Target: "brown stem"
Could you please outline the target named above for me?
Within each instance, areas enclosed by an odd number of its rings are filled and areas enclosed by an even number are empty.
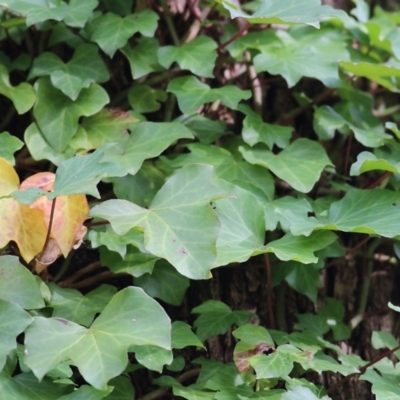
[[[241,29],[236,32],[233,36],[223,43],[218,46],[217,49],[218,52],[225,48],[227,46],[245,33],[251,25],[251,23],[247,22]]]
[[[272,329],[276,329],[276,324],[273,309],[272,289],[272,285],[271,268],[269,257],[267,253],[265,253],[264,256],[265,264],[267,275],[267,304],[270,326]]]
[[[95,222],[89,222],[85,223],[86,228],[87,227],[91,227],[96,226],[107,225],[111,223],[108,221],[97,221]]]
[[[159,398],[165,394],[171,388],[169,387],[164,387],[157,389],[147,394],[138,400],[153,400]],[[199,369],[195,369],[191,370],[185,372],[177,378],[177,381],[181,383],[185,381],[195,377],[199,375],[201,371],[200,367]]]
[[[85,275],[101,267],[102,266],[100,261],[96,261],[84,267],[66,279],[58,284],[62,287],[68,287],[75,282],[80,278]]]
[[[332,394],[335,390],[341,386],[351,378],[355,376],[359,376],[365,373],[367,369],[378,362],[384,358],[388,357],[398,350],[400,350],[400,345],[399,345],[394,348],[390,350],[387,351],[379,356],[378,356],[363,366],[359,368],[360,373],[354,373],[347,376],[333,385],[328,389],[327,388],[327,393],[328,395]]]
[[[371,236],[368,236],[365,238],[352,248],[347,250],[349,251],[347,252],[353,252],[360,248],[361,247],[368,242],[371,238]]]
[[[343,168],[343,173],[346,174],[347,174],[348,169],[349,165],[350,155],[352,143],[353,135],[351,132],[349,135],[347,144],[346,149],[345,158]]]
[[[118,276],[127,276],[130,274],[116,274],[111,271],[105,271],[96,275],[78,282],[74,283],[73,283],[68,287],[70,288],[77,289],[81,289],[93,286],[100,283],[100,282],[105,281]]]
[[[52,224],[53,224],[54,214],[56,202],[56,198],[55,197],[52,201],[52,204],[50,213],[49,224],[45,241],[42,252],[44,252],[47,246],[50,239]]]
[[[377,186],[392,174],[392,172],[390,171],[386,171],[386,172],[373,182],[365,187],[365,189],[371,189]]]

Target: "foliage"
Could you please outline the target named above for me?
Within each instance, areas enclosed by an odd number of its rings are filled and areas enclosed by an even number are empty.
[[[355,327],[365,322],[372,272],[379,253],[383,253],[391,271],[398,269],[400,226],[399,157],[400,13],[370,7],[365,0],[355,1],[349,14],[314,0],[261,0],[240,4],[231,0],[172,2],[89,0],[0,0],[1,43],[0,62],[0,250],[0,399],[156,399],[171,389],[175,397],[190,399],[332,399],[353,376],[366,381],[377,399],[398,399],[399,324],[393,324],[393,333],[377,329],[370,338],[373,350],[352,354],[346,351],[359,333]],[[261,263],[265,270],[266,312],[258,314],[247,304],[236,309],[214,297],[192,304],[188,294],[197,280],[211,279],[221,270],[254,269]],[[329,267],[358,257],[364,261],[363,279],[356,304],[349,305],[333,290],[320,290],[329,284]],[[309,305],[288,318],[284,290]],[[230,349],[224,359],[212,357],[212,345],[224,334]],[[394,315],[400,308],[389,302]]]

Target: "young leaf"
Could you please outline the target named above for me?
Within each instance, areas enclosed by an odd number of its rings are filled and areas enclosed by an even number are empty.
[[[117,234],[123,235],[135,226],[144,229],[145,247],[147,251],[159,257],[165,258],[183,275],[193,279],[205,279],[210,277],[210,269],[215,266],[216,256],[215,245],[219,231],[219,222],[209,203],[218,198],[223,197],[227,194],[212,181],[213,168],[205,165],[194,164],[187,166],[180,170],[167,181],[154,198],[148,210],[123,200],[109,200],[93,208],[91,212],[92,216],[107,219]]]
[[[7,162],[14,166],[15,162],[13,154],[19,150],[23,147],[24,143],[16,137],[9,134],[9,132],[2,132],[0,135],[0,157],[4,158]]]
[[[89,44],[82,44],[76,50],[71,60],[67,63],[65,63],[53,53],[47,52],[41,53],[34,61],[28,79],[31,79],[36,77],[49,75],[52,85],[60,90],[74,102],[78,97],[82,89],[87,88],[93,83],[101,83],[106,82],[109,78],[109,74],[105,65],[98,53],[97,46]]]
[[[134,175],[140,168],[145,159],[152,158],[157,156],[178,139],[186,138],[190,139],[194,137],[189,130],[182,124],[173,122],[160,123],[148,122],[141,122],[131,126],[131,134],[127,139],[112,147],[106,150],[103,162],[111,162],[125,169],[127,173]]]
[[[240,10],[232,1],[223,0],[222,5],[230,12],[231,18],[241,17],[246,19],[253,23],[274,24],[283,24],[287,23],[294,24],[307,24],[319,28],[321,21],[331,18],[338,18],[346,21],[350,18],[344,11],[335,9],[326,5],[321,5],[320,0],[285,0],[284,2],[276,1],[261,3],[253,14],[249,15]]]
[[[36,97],[32,86],[25,82],[20,83],[18,86],[12,86],[9,80],[9,74],[5,66],[0,64],[0,93],[10,99],[13,103],[16,109],[19,114],[23,114],[30,110],[35,103]]]
[[[251,92],[248,90],[241,90],[237,87],[232,85],[227,85],[221,88],[216,89],[212,89],[206,84],[201,82],[193,76],[183,76],[185,77],[176,78],[171,81],[168,86],[167,91],[174,93],[177,96],[179,107],[183,113],[192,114],[203,104],[217,100],[219,100],[229,108],[235,109],[240,101],[251,97]]]
[[[159,48],[159,43],[157,39],[153,38],[142,37],[137,39],[137,43],[135,47],[131,48],[128,44],[119,50],[125,55],[129,62],[133,79],[138,79],[152,72],[155,72],[163,70],[162,66],[158,62],[157,52]]]
[[[63,360],[68,359],[79,368],[80,372],[86,381],[99,390],[104,390],[110,379],[121,374],[127,364],[127,349],[132,346],[154,345],[168,350],[171,346],[171,340],[170,336],[171,328],[170,320],[162,308],[139,288],[129,287],[116,294],[89,329],[84,328],[76,324],[60,318],[52,318],[36,317],[25,333],[25,351],[24,362],[35,374],[40,379]]]
[[[276,155],[269,151],[260,148],[248,149],[241,147],[239,148],[244,158],[252,164],[257,164],[270,169],[276,175],[288,183],[296,190],[306,193],[312,190],[313,186],[319,179],[322,172],[327,165],[332,165],[323,147],[317,142],[306,139],[298,139],[291,144],[281,152]]]
[[[185,323],[181,321],[175,321],[172,325],[172,348],[177,349],[182,349],[189,346],[194,346],[204,348],[203,344],[199,339],[193,332],[190,326]]]
[[[37,123],[44,137],[51,147],[58,152],[64,151],[71,139],[77,131],[79,118],[83,116],[90,116],[100,111],[109,100],[108,96],[105,90],[96,84],[91,84],[89,88],[81,90],[80,94],[76,101],[73,101],[52,86],[49,78],[40,78],[35,84],[35,88],[38,98],[34,108],[34,115]],[[53,134],[57,131],[57,135]]]
[[[158,59],[160,64],[167,69],[176,61],[182,69],[186,69],[199,76],[208,77],[214,77],[213,71],[217,54],[216,49],[217,45],[213,40],[206,36],[198,36],[193,40],[178,47],[174,46],[165,46],[158,49]]]
[[[98,0],[86,0],[83,2],[79,0],[69,0],[69,10],[67,15],[62,19],[66,25],[78,28],[83,28],[88,20],[93,16],[93,10],[98,6]]]
[[[147,294],[154,298],[158,298],[172,305],[179,306],[182,302],[185,293],[190,284],[189,280],[184,276],[180,275],[170,264],[164,261],[158,261],[153,271],[145,274],[135,279],[135,285],[143,288]]]
[[[396,173],[400,173],[400,162],[395,163],[393,164],[390,160],[382,158],[378,158],[373,154],[369,152],[364,151],[357,156],[357,161],[351,165],[350,172],[350,176],[357,176],[363,173],[368,172],[374,170],[381,170],[388,171]]]
[[[157,27],[158,16],[153,10],[146,9],[139,13],[131,14],[125,17],[121,17],[113,13],[108,13],[103,15],[91,22],[94,24],[93,34],[91,36],[91,40],[97,43],[103,51],[111,57],[113,57],[116,51],[124,46],[127,42],[129,38],[133,36],[136,32],[140,32],[142,35],[152,37]]]
[[[142,113],[153,112],[157,110],[161,107],[161,102],[165,102],[167,98],[167,94],[163,91],[158,89],[154,89],[148,85],[142,84],[133,86],[128,93],[128,100],[133,109],[138,113]]]

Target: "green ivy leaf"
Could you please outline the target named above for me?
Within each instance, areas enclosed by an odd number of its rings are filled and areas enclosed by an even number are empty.
[[[154,198],[148,210],[124,200],[112,200],[106,201],[91,210],[91,216],[107,219],[117,234],[123,235],[134,227],[141,227],[144,231],[146,250],[155,255],[166,259],[183,275],[193,279],[207,279],[210,275],[210,269],[215,265],[216,257],[215,243],[219,232],[219,222],[209,203],[213,200],[226,196],[225,192],[213,183],[212,177],[213,171],[212,167],[204,165],[188,165],[169,178]]]
[[[100,199],[100,195],[96,186],[99,181],[105,177],[110,176],[122,176],[127,173],[114,163],[107,162],[103,159],[104,153],[108,146],[106,145],[88,155],[79,155],[62,162],[57,170],[54,185],[54,192],[48,196],[49,198],[61,195],[76,194],[88,194]]]
[[[25,309],[38,309],[44,307],[44,302],[38,285],[34,277],[29,270],[20,263],[17,256],[0,256],[0,274],[1,278],[0,283],[0,298],[4,300],[12,302]]]
[[[170,365],[173,360],[173,355],[171,350],[169,350],[154,346],[132,346],[129,350],[130,352],[134,352],[136,358],[139,363],[148,369],[161,373],[164,365]]]
[[[179,139],[185,138],[190,139],[194,137],[185,126],[179,123],[171,122],[160,123],[150,122],[141,122],[131,126],[131,134],[126,140],[122,141],[117,145],[107,150],[103,162],[110,161],[123,168],[130,174],[135,174],[140,168],[145,159],[156,157],[173,143]]]
[[[200,314],[200,315],[193,324],[196,329],[196,334],[202,342],[206,339],[212,336],[223,334],[234,324],[239,326],[248,323],[249,319],[255,314],[247,311],[232,311],[230,307],[219,301],[209,300],[198,306],[192,309],[191,313]]]
[[[181,321],[175,321],[172,325],[172,348],[177,349],[182,349],[189,346],[193,346],[197,347],[204,348],[203,344],[199,339],[193,332],[189,325]]]
[[[322,6],[320,0],[285,0],[285,2],[262,2],[257,8],[255,12],[251,15],[246,14],[238,8],[237,4],[227,0],[223,0],[222,5],[230,12],[231,18],[244,18],[248,20],[252,23],[273,24],[307,24],[319,28],[321,21],[332,18],[338,18],[345,21],[349,19],[348,15],[344,11],[335,9],[326,5]]]
[[[357,176],[363,173],[368,172],[374,170],[380,170],[389,171],[395,173],[400,173],[400,162],[393,163],[389,160],[382,158],[377,159],[377,156],[369,152],[364,151],[357,156],[357,161],[351,165],[350,172],[350,176]]]
[[[79,0],[69,0],[69,10],[67,14],[63,19],[66,25],[78,28],[83,28],[88,20],[93,16],[93,10],[98,6],[98,0],[86,0],[83,2]]]
[[[126,350],[131,346],[153,345],[169,350],[171,342],[170,335],[171,327],[170,320],[162,308],[140,288],[128,287],[115,295],[89,329],[63,319],[36,317],[25,333],[25,350],[24,362],[35,374],[40,379],[63,360],[68,359],[77,366],[85,380],[99,390],[104,390],[109,380],[122,373],[127,364]]]
[[[157,54],[159,47],[159,43],[157,39],[153,38],[142,37],[137,39],[137,43],[135,47],[131,48],[128,44],[119,50],[125,55],[129,62],[133,79],[138,79],[152,72],[155,72],[163,70],[162,66],[159,64]]]
[[[399,85],[396,79],[400,78],[400,70],[399,66],[395,66],[382,64],[373,64],[365,62],[356,63],[346,62],[341,62],[340,65],[345,71],[357,76],[365,77],[369,79],[394,92],[399,92]]]
[[[253,146],[258,143],[265,143],[271,150],[274,145],[282,149],[286,148],[289,144],[290,139],[293,129],[292,127],[289,127],[265,123],[260,115],[253,111],[250,107],[241,104],[238,108],[239,111],[243,112],[246,116],[243,123],[242,135],[243,139],[248,145]]]
[[[201,115],[195,115],[197,114],[189,116],[185,114],[176,120],[182,123],[191,130],[194,135],[196,136],[200,143],[205,144],[212,144],[216,140],[227,133],[227,124],[222,121],[215,121]]]
[[[171,81],[168,86],[167,91],[174,93],[177,97],[180,110],[187,114],[193,114],[202,104],[219,100],[229,108],[235,109],[240,101],[251,97],[251,92],[248,90],[241,90],[235,86],[231,85],[227,85],[221,88],[211,89],[207,84],[200,82],[195,76],[183,76],[185,77],[176,78]]]
[[[36,97],[32,86],[25,82],[20,83],[18,86],[12,86],[9,80],[9,74],[5,66],[0,64],[0,93],[10,99],[13,103],[18,113],[19,114],[23,114],[30,110],[35,103]]]
[[[68,13],[70,11],[68,5],[64,1],[56,0],[49,0],[45,2],[34,0],[33,1],[27,0],[0,0],[0,5],[5,7],[13,11],[26,16],[26,24],[29,26],[48,20],[52,20],[61,21]]]
[[[20,334],[33,322],[33,318],[17,304],[0,299],[0,334],[2,339],[0,345],[0,371],[2,370],[5,364],[7,356],[12,350],[16,348],[16,337]]]
[[[127,137],[128,133],[126,131],[130,125],[138,122],[137,119],[128,113],[120,110],[115,110],[103,109],[94,115],[92,115],[83,119],[81,125],[85,132],[87,143],[85,150],[97,149],[106,144],[120,141]]]
[[[19,150],[23,147],[24,143],[16,137],[9,134],[9,132],[2,132],[0,135],[0,157],[4,158],[9,163],[12,165],[15,165],[14,153]]]
[[[226,265],[232,262],[242,262],[247,261],[254,252],[263,246],[265,235],[264,210],[258,200],[249,191],[236,187],[231,192],[234,197],[218,200],[215,204],[215,211],[221,223],[221,230],[218,237],[217,244],[217,266]],[[250,209],[252,213],[243,213],[243,209]]]
[[[92,83],[89,88],[81,90],[80,94],[76,101],[73,101],[52,86],[49,78],[40,78],[35,85],[35,89],[37,93],[37,102],[34,108],[34,115],[38,126],[44,137],[53,149],[60,153],[65,149],[78,129],[78,124],[80,116],[90,116],[100,111],[109,100],[107,93],[102,87]],[[57,132],[56,136],[53,132]]]
[[[47,52],[41,53],[34,61],[28,79],[31,79],[36,77],[49,75],[52,84],[72,100],[76,101],[82,89],[89,88],[92,83],[101,83],[106,82],[109,78],[109,74],[105,65],[98,53],[97,46],[89,44],[82,44],[76,49],[72,58],[68,63],[64,63],[60,58],[53,53]]]
[[[114,387],[112,394],[108,395],[107,400],[132,400],[135,396],[135,391],[130,379],[125,375],[121,375],[109,381],[109,385]]]
[[[257,164],[270,169],[276,175],[288,183],[296,190],[306,193],[312,190],[314,184],[318,181],[323,170],[328,165],[332,165],[323,147],[317,142],[307,139],[302,138],[295,141],[281,152],[276,155],[269,151],[260,148],[248,149],[239,146],[239,149],[246,160],[252,164]]]
[[[188,70],[197,75],[210,78],[214,77],[213,71],[216,59],[218,55],[216,51],[217,45],[212,39],[206,36],[198,36],[193,40],[178,47],[174,46],[165,46],[158,49],[158,58],[159,62],[164,68],[168,69],[176,61],[183,70]]]
[[[167,98],[166,92],[158,89],[155,89],[145,84],[134,85],[129,91],[128,94],[128,100],[131,106],[136,112],[141,113],[153,112],[158,110],[161,106],[160,102],[165,102]]]
[[[116,288],[108,285],[102,285],[85,295],[82,295],[78,290],[62,288],[54,284],[50,284],[51,298],[49,305],[53,310],[52,317],[63,318],[81,325],[90,326],[96,314],[102,312],[105,307],[116,292]]]
[[[112,58],[117,50],[125,46],[129,38],[131,38],[135,33],[140,32],[142,35],[152,37],[157,27],[158,15],[152,10],[147,9],[141,12],[122,17],[113,13],[107,13],[92,21],[93,27],[92,26],[93,32],[91,36],[91,40],[97,43],[102,50]]]
[[[58,399],[61,400],[99,400],[103,399],[109,395],[113,390],[112,386],[104,390],[99,390],[92,387],[88,385],[82,385],[71,393],[63,396]]]
[[[332,139],[336,130],[339,130],[343,128],[348,128],[352,130],[358,142],[368,147],[378,147],[383,145],[385,141],[392,138],[391,135],[386,134],[381,123],[372,125],[364,123],[365,118],[362,118],[362,123],[365,125],[361,127],[352,122],[355,120],[354,115],[349,115],[349,117],[345,118],[332,108],[328,106],[323,106],[318,108],[314,115],[314,128],[318,135],[323,140]],[[355,116],[360,115],[357,110]]]
[[[284,236],[280,239],[268,243],[265,247],[265,252],[273,252],[281,261],[297,261],[304,264],[316,263],[319,259],[314,255],[314,251],[321,250],[338,239],[332,232],[324,231],[317,231],[319,232],[314,232],[309,236],[294,236],[289,233]]]
[[[354,189],[346,193],[345,197],[339,201],[332,204],[329,210],[328,229],[335,229],[347,232],[355,232],[371,234],[376,234],[387,237],[394,237],[400,234],[400,215],[398,211],[398,204],[400,200],[400,193],[387,190],[381,190],[377,189],[371,190],[358,190]]]
[[[152,297],[160,299],[172,305],[179,306],[182,302],[185,293],[190,284],[189,279],[181,275],[168,263],[164,261],[157,262],[153,271],[142,275],[135,280],[135,285],[141,287],[148,294]]]
[[[135,246],[128,245],[126,253],[123,258],[117,253],[100,247],[100,258],[103,266],[108,267],[113,273],[127,273],[135,277],[139,277],[144,274],[151,273],[158,258],[151,254],[141,252]]]

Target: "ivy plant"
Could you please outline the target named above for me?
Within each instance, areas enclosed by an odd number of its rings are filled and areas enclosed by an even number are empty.
[[[351,398],[345,388],[352,383],[354,394],[362,386],[370,399],[399,399],[399,304],[395,289],[383,288],[384,314],[389,321],[372,330],[360,349],[360,325],[365,328],[374,305],[373,277],[381,272],[398,278],[400,225],[400,105],[400,11],[371,6],[366,0],[354,0],[346,12],[315,0],[198,1],[24,0],[0,0],[0,398],[17,400],[142,399],[172,398],[229,400],[266,399],[273,400]],[[258,277],[252,287],[247,279],[238,279],[236,292],[265,294],[262,306],[234,300],[237,293],[226,283],[225,298],[203,289],[239,272]],[[361,275],[347,298],[337,287],[336,267]]]

